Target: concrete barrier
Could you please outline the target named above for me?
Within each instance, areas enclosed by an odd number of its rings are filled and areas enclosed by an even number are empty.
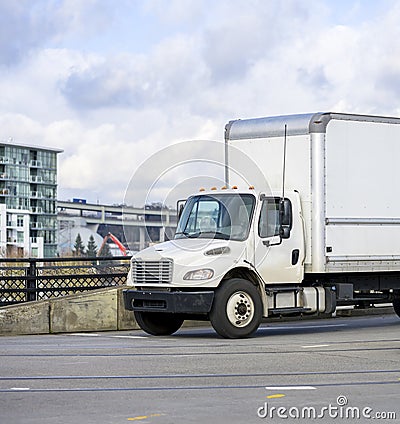
[[[133,314],[124,309],[122,292],[123,287],[108,289],[103,289],[41,301],[9,306],[0,308],[0,335],[44,334],[49,333],[63,333],[93,331],[127,330],[139,328],[134,319]]]
[[[34,334],[42,334],[49,333],[49,301],[41,301],[39,302],[31,302],[23,304],[4,307],[0,308],[0,335],[11,335]]]

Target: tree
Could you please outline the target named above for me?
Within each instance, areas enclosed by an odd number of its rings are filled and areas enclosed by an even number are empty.
[[[75,240],[74,249],[74,254],[77,256],[83,256],[85,253],[85,247],[84,247],[80,233],[78,233]]]
[[[97,246],[94,239],[93,235],[90,235],[87,246],[86,251],[86,255],[89,257],[96,257],[97,255]]]

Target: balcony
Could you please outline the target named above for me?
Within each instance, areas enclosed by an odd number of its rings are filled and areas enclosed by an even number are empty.
[[[43,208],[41,207],[31,207],[30,212],[33,214],[42,214],[43,212]]]
[[[31,175],[30,177],[30,181],[33,183],[42,183],[43,181],[42,177],[40,176]]]
[[[9,189],[0,189],[0,195],[9,195]]]
[[[10,179],[8,174],[4,173],[0,173],[0,180],[8,180]]]
[[[55,196],[51,194],[49,194],[45,192],[35,191],[31,191],[30,194],[30,198],[41,199],[54,199]]]
[[[38,222],[31,222],[30,225],[31,229],[42,229],[43,225],[42,227],[42,223]]]
[[[0,156],[0,162],[1,164],[5,164],[9,163],[9,158],[7,157]]]
[[[37,168],[41,168],[42,166],[42,165],[41,161],[35,160],[31,160],[30,163],[30,167]]]

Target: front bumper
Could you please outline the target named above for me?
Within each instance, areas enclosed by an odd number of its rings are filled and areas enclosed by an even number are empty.
[[[158,312],[178,313],[197,314],[205,314],[210,312],[214,297],[214,291],[186,292],[172,292],[150,291],[128,289],[123,291],[125,309],[133,311]]]

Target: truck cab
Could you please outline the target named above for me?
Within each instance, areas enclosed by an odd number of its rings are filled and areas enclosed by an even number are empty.
[[[202,191],[188,198],[181,214],[174,239],[145,249],[132,258],[128,281],[136,289],[125,291],[126,307],[134,312],[137,321],[141,328],[151,334],[171,334],[179,328],[185,319],[209,319],[217,332],[224,337],[242,337],[250,335],[257,329],[263,316],[267,316],[276,310],[294,313],[306,312],[299,285],[303,279],[305,254],[304,227],[299,194],[295,191],[288,191],[283,198],[278,192],[268,193],[258,192],[252,187],[242,191],[235,187],[228,189]]]

